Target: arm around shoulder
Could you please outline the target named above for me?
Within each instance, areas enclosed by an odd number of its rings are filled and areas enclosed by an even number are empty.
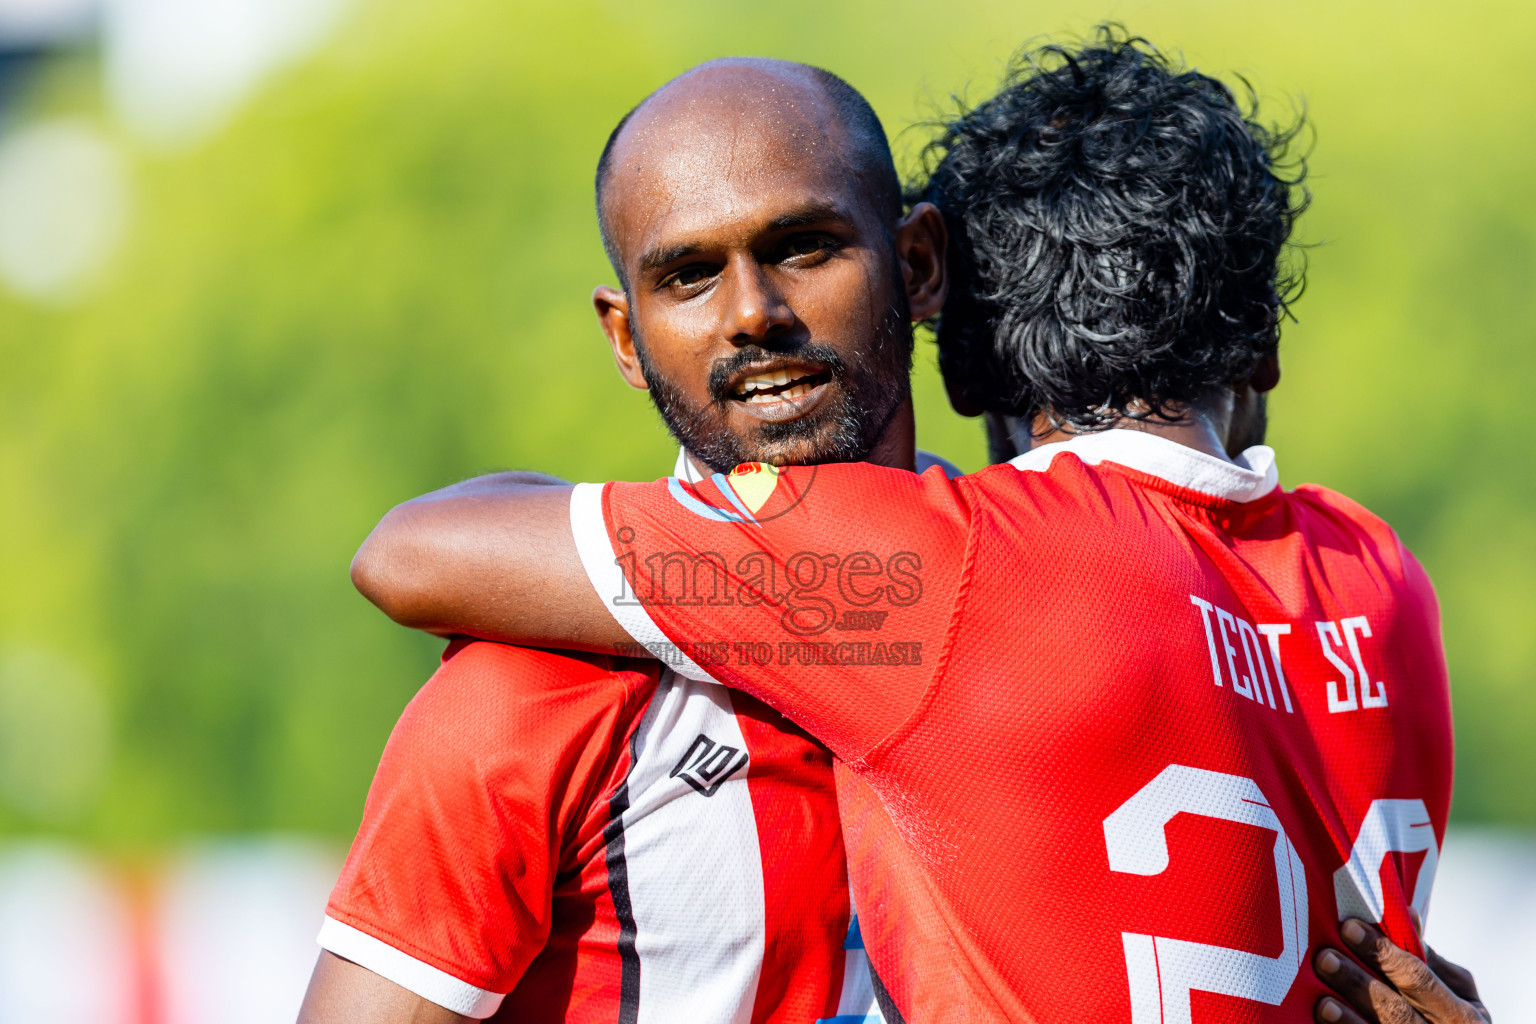
[[[352,562],[351,576],[359,591],[398,624],[442,635],[466,635],[505,642],[600,651],[624,650],[627,637],[594,592],[573,543],[569,518],[570,486],[552,478],[526,473],[506,473],[472,479],[409,501],[391,510],[365,541]]]

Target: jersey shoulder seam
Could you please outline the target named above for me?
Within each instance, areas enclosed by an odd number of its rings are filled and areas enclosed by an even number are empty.
[[[596,814],[606,822],[612,797],[627,781],[633,767],[632,744],[661,683],[659,676],[653,677],[650,672],[628,673],[638,676],[640,681],[627,684],[619,713],[624,719],[623,727],[614,729],[601,770],[592,773],[592,781],[580,800],[581,811],[573,814],[561,829],[557,851],[557,871],[564,871],[563,856],[573,843],[572,831],[579,832],[583,821]],[[631,763],[625,765],[626,757]]]
[[[966,524],[967,533],[959,577],[949,614],[943,647],[922,695],[910,713],[858,759],[857,766],[862,767],[870,765],[873,760],[887,752],[911,731],[932,705],[952,660],[951,656],[957,641],[961,614],[971,588],[979,532],[976,528],[976,518],[983,513],[974,503],[966,502],[969,506]]]

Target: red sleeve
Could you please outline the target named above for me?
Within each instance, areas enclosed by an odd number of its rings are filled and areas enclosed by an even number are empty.
[[[969,514],[960,485],[935,470],[919,475],[859,463],[775,469],[754,463],[691,485],[675,478],[644,484],[579,485],[572,496],[572,528],[588,575],[617,619],[639,643],[684,675],[738,686],[777,708],[846,759],[857,760],[905,721],[919,706],[942,665],[967,553]]]
[[[361,825],[327,909],[321,945],[443,1006],[472,1017],[490,1016],[548,938],[554,877],[561,864],[561,841],[620,771],[627,737],[657,672],[596,655],[567,655],[487,643],[450,646],[440,669],[408,705],[390,738],[368,796]]]

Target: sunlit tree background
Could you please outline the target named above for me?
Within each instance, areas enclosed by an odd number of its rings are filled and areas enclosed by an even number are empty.
[[[131,63],[81,42],[17,76],[0,132],[0,767],[0,833],[57,835],[127,854],[202,834],[282,830],[348,839],[387,730],[436,660],[437,643],[394,628],[352,592],[345,569],[356,544],[391,503],[480,470],[531,466],[577,479],[655,477],[670,464],[671,446],[645,399],[618,381],[587,302],[592,285],[610,280],[592,216],[591,169],[608,130],[643,94],[693,63],[725,53],[771,54],[825,65],[864,90],[883,116],[910,173],[930,121],[960,96],[983,97],[1016,47],[1039,34],[1071,35],[1113,17],[1207,71],[1247,78],[1278,122],[1304,108],[1312,124],[1309,286],[1283,339],[1285,378],[1271,411],[1284,482],[1319,481],[1349,493],[1394,522],[1438,582],[1454,684],[1458,743],[1457,820],[1536,824],[1536,425],[1529,408],[1536,375],[1535,6],[1519,2],[1239,3],[800,2],[511,4],[497,0],[376,1],[343,10],[267,77],[171,108],[131,80]],[[948,410],[925,341],[919,383],[920,442],[974,470],[985,457],[977,425]]]

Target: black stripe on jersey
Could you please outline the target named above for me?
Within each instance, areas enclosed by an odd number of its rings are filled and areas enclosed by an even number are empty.
[[[621,965],[620,1006],[616,1024],[637,1024],[640,993],[640,962],[636,945],[637,930],[628,883],[623,816],[630,807],[628,782],[637,760],[638,729],[630,741],[631,764],[623,781],[610,799],[610,819],[604,830],[608,881],[619,929],[617,948]]]
[[[905,1024],[902,1014],[882,982],[872,963],[868,967],[877,1004],[887,1024]]]

